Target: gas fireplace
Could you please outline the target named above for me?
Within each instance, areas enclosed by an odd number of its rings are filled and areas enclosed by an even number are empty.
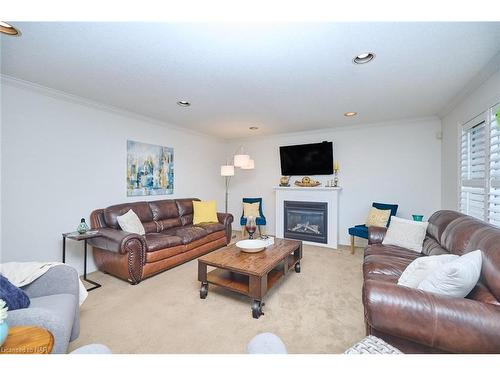
[[[328,213],[327,208],[328,206],[326,202],[284,201],[284,237],[288,238],[320,243],[326,244],[328,241],[328,235],[327,231],[328,225]]]

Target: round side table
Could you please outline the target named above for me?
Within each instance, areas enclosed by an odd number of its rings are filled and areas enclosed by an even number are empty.
[[[10,328],[7,338],[3,345],[0,348],[0,354],[48,354],[53,350],[54,340],[52,333],[43,328],[35,326],[15,326]]]

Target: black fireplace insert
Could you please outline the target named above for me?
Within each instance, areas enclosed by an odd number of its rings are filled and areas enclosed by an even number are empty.
[[[294,239],[327,244],[328,241],[327,232],[328,225],[327,220],[327,202],[321,202],[288,201],[284,201],[284,237]]]

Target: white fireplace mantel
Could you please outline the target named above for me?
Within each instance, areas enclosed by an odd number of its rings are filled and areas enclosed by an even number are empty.
[[[322,202],[327,203],[328,216],[327,217],[328,226],[327,235],[328,240],[326,244],[304,241],[304,243],[318,246],[322,246],[336,249],[338,245],[338,209],[339,193],[342,187],[297,187],[295,186],[285,187],[274,187],[276,194],[276,236],[283,239],[284,233],[284,201]]]

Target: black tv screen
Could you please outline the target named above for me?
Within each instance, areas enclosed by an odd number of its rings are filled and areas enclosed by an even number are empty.
[[[281,146],[280,149],[281,169],[282,175],[288,176],[289,175],[329,175],[333,174],[333,143],[324,141],[320,143],[296,145],[290,146]]]

